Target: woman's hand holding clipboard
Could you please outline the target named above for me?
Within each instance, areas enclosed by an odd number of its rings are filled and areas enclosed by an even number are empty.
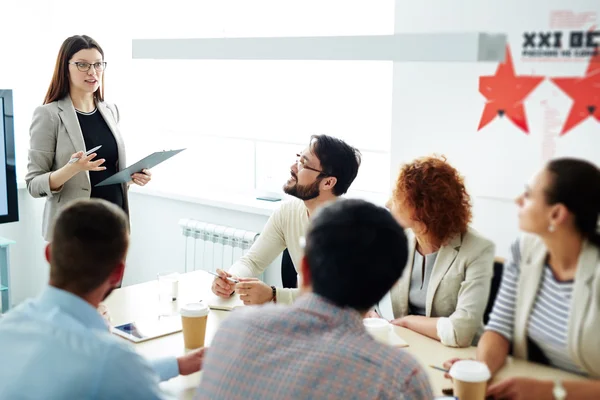
[[[117,184],[122,184],[130,182],[133,178],[135,184],[135,177],[144,179],[140,181],[147,183],[150,179],[149,169],[163,162],[184,150],[184,149],[155,152],[151,154],[143,159],[113,175],[96,185],[96,187]],[[144,177],[140,177],[140,175],[147,175]]]

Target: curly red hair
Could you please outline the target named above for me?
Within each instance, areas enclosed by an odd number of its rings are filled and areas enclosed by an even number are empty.
[[[470,197],[465,188],[464,179],[455,168],[449,164],[444,156],[430,156],[420,158],[402,166],[393,193],[393,200],[402,206],[408,206],[413,212],[412,219],[423,224],[426,229],[425,233],[441,244],[445,243],[452,237],[458,234],[466,232],[472,217]]]

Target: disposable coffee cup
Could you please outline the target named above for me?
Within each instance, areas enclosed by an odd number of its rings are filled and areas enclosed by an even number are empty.
[[[491,374],[486,364],[473,360],[461,360],[454,363],[450,369],[449,374],[453,380],[453,395],[460,400],[485,400],[485,396],[487,387],[487,381],[491,378]]]
[[[185,349],[197,349],[204,346],[207,321],[209,310],[208,306],[201,302],[197,303],[191,303],[187,304],[180,309],[180,311],[182,322],[182,327]]]
[[[387,344],[389,341],[389,334],[391,330],[391,324],[384,319],[380,318],[364,318],[363,323],[368,333],[372,336],[379,341]]]

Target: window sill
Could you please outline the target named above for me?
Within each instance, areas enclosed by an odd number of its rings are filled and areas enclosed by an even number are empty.
[[[258,200],[252,195],[248,193],[240,193],[211,190],[209,192],[197,193],[190,192],[190,188],[187,186],[185,192],[175,190],[171,187],[167,189],[161,189],[151,183],[148,187],[142,188],[133,184],[129,190],[130,194],[148,196],[152,196],[172,200],[197,204],[205,206],[224,209],[260,215],[269,216],[277,209],[282,202],[287,200],[289,196],[284,196],[281,201],[272,202],[263,200]],[[364,198],[378,205],[383,206],[386,199],[383,194],[362,192],[348,193],[348,198],[357,197]],[[19,181],[17,186],[19,190],[26,190],[26,185],[24,181]]]
[[[252,195],[248,193],[240,193],[212,190],[208,193],[190,193],[188,186],[185,193],[178,192],[173,190],[163,190],[150,186],[143,188],[133,185],[130,188],[130,192],[141,195],[154,196],[173,200],[193,203],[211,207],[220,208],[259,215],[270,216],[279,206],[283,202],[291,198],[291,196],[284,195],[281,201],[272,202],[263,200],[258,200]],[[383,207],[388,197],[380,193],[375,193],[355,191],[351,192],[344,196],[346,198],[361,198]]]
[[[242,212],[261,215],[270,216],[274,210],[278,208],[282,201],[271,202],[257,199],[249,194],[221,192],[213,190],[209,193],[190,193],[189,188],[183,193],[171,190],[162,190],[157,188],[147,187],[143,188],[133,185],[129,188],[129,192],[138,195],[153,196],[178,201],[187,202],[211,207],[220,208]]]

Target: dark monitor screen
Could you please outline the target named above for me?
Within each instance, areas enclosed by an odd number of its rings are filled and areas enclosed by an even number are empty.
[[[18,206],[15,153],[13,94],[11,90],[0,89],[0,133],[1,137],[0,144],[0,223],[5,223],[18,221]]]

